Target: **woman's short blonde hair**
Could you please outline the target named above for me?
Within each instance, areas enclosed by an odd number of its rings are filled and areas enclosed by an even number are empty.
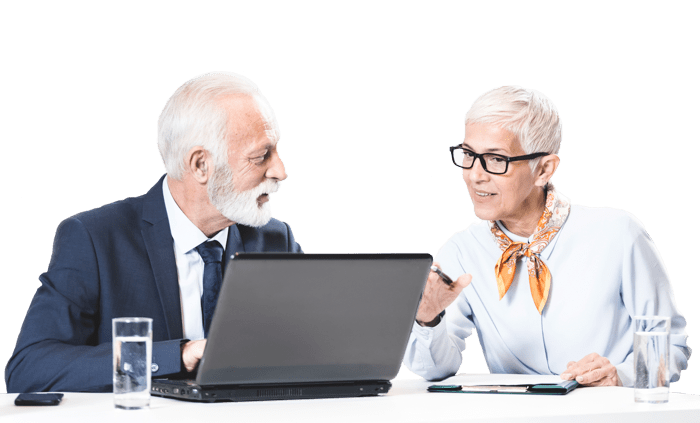
[[[558,153],[561,141],[561,134],[562,128],[557,109],[550,99],[537,91],[516,86],[504,86],[485,93],[476,100],[466,115],[465,124],[494,124],[513,133],[518,139],[526,155],[541,152],[553,154]],[[533,169],[539,161],[533,160],[530,164]]]

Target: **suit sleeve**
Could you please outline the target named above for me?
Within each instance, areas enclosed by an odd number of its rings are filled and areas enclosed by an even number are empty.
[[[98,343],[98,330],[111,332],[111,328],[99,328],[100,316],[100,275],[92,240],[84,225],[77,218],[69,218],[60,224],[54,242],[52,257],[48,271],[39,277],[41,284],[34,296],[21,329],[14,352],[6,367],[5,376],[8,392],[55,391],[97,391],[108,392],[112,390],[112,342]],[[176,372],[180,370],[180,340],[153,343],[153,357],[162,363],[163,370],[157,373]]]

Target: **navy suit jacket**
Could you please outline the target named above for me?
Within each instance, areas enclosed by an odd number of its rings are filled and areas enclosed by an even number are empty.
[[[162,376],[181,372],[180,345],[183,335],[180,295],[173,242],[164,202],[161,179],[145,196],[122,200],[66,219],[59,226],[55,237],[52,256],[48,271],[40,276],[41,285],[31,303],[18,338],[15,350],[5,369],[7,392],[56,391],[112,391],[112,317],[151,317],[153,322],[153,376]],[[226,257],[238,252],[302,252],[287,224],[274,219],[258,229],[235,224],[229,228]]]

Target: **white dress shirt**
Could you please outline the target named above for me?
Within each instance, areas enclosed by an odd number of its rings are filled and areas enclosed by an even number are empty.
[[[204,339],[201,303],[201,297],[203,290],[204,261],[195,249],[198,245],[208,240],[217,240],[225,250],[228,237],[228,228],[223,229],[211,238],[207,238],[205,234],[191,222],[178,206],[170,192],[166,177],[163,181],[163,192],[166,210],[174,243],[174,248],[180,291],[182,323],[185,338],[192,340]]]
[[[403,362],[413,371],[429,380],[441,379],[455,374],[460,367],[466,338],[476,328],[488,367],[492,373],[547,374],[562,374],[570,361],[578,361],[593,351],[607,358],[617,369],[618,375],[625,386],[633,386],[633,317],[639,315],[671,316],[670,355],[670,380],[675,381],[686,367],[691,351],[686,344],[685,320],[676,309],[667,273],[650,237],[635,218],[620,210],[572,206],[570,215],[560,231],[540,255],[552,274],[549,297],[541,315],[537,311],[531,295],[525,257],[519,260],[513,284],[500,302],[494,267],[502,253],[484,221],[472,225],[466,230],[456,234],[442,247],[437,259],[445,273],[454,279],[465,273],[473,275],[472,282],[447,309],[439,324],[433,328],[414,325]],[[514,243],[531,241],[503,230]]]

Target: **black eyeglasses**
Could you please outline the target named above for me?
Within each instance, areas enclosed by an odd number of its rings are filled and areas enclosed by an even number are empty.
[[[494,174],[504,174],[507,172],[509,163],[515,161],[529,160],[548,155],[549,153],[542,152],[519,156],[514,157],[510,157],[498,154],[490,153],[478,154],[459,145],[450,147],[453,163],[457,166],[464,169],[471,169],[478,157],[484,170],[489,173]]]

